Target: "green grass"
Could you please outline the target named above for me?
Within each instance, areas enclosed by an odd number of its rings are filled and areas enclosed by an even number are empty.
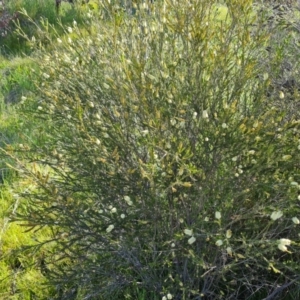
[[[43,240],[49,236],[49,230],[42,230],[36,233],[30,232],[26,232],[27,227],[21,226],[23,224],[17,223],[10,223],[9,220],[20,210],[19,206],[22,206],[18,197],[13,193],[13,189],[15,190],[18,184],[22,190],[28,183],[14,180],[10,180],[0,186],[0,247],[1,251],[0,270],[0,299],[22,299],[27,300],[35,298],[38,299],[48,299],[50,290],[45,285],[47,281],[42,272],[43,253],[38,251],[34,252],[29,249],[24,251],[25,246],[35,245],[35,240]]]
[[[29,232],[25,232],[27,228],[18,223],[10,223],[11,218],[17,213],[23,210],[19,207],[24,206],[16,195],[16,190],[23,190],[31,184],[27,182],[22,182],[16,172],[8,166],[16,165],[12,160],[0,153],[0,229],[0,299],[34,299],[48,299],[50,290],[45,287],[46,279],[42,274],[40,268],[43,257],[41,252],[22,251],[25,246],[34,245],[36,239],[42,240],[49,236],[49,231],[43,230],[37,233]],[[0,78],[0,147],[8,148],[12,145],[17,145],[21,144],[25,136],[34,142],[34,137],[37,129],[36,124],[25,123],[19,113],[19,109],[24,97],[30,97],[34,88],[31,79],[31,68],[34,67],[31,59],[24,57],[15,56],[8,59],[2,56],[0,66],[0,73],[3,74]],[[11,93],[17,89],[17,93]]]
[[[0,54],[5,55],[7,57],[21,55],[25,53],[30,55],[34,50],[28,43],[26,39],[20,35],[16,34],[17,29],[21,27],[25,34],[29,36],[30,38],[35,37],[43,43],[47,43],[49,41],[44,41],[43,37],[39,37],[40,32],[39,27],[41,24],[46,22],[52,26],[51,33],[54,37],[58,33],[63,35],[63,29],[62,25],[71,25],[75,19],[80,27],[86,23],[85,12],[89,10],[97,11],[98,7],[95,1],[91,1],[88,5],[76,5],[76,8],[69,3],[62,2],[59,15],[56,14],[55,3],[53,0],[13,0],[8,2],[7,8],[11,16],[18,11],[18,17],[15,21],[11,21],[9,27],[8,34],[0,39]]]

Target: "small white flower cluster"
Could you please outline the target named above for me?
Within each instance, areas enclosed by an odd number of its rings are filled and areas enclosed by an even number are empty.
[[[282,211],[274,211],[270,216],[271,219],[275,221],[283,216],[283,215]]]
[[[290,155],[283,155],[282,158],[283,161],[287,161],[291,159],[293,157]]]
[[[114,229],[114,225],[112,224],[108,226],[106,230],[107,233],[109,233]]]
[[[241,165],[240,164],[237,168],[237,172],[235,173],[235,177],[239,177],[241,173],[242,175],[243,172],[243,168],[242,170],[243,166]]]
[[[279,97],[280,99],[284,99],[285,96],[283,92],[281,90],[279,93]]]
[[[218,220],[222,219],[221,218],[221,213],[218,211],[216,211],[215,214],[215,218]],[[223,240],[219,239],[220,240],[217,240],[215,244],[219,247],[223,245]]]
[[[44,73],[42,74],[45,79],[49,79],[50,77],[50,75],[46,73]]]
[[[225,237],[226,235],[226,239],[230,239],[232,236],[232,232],[229,228],[226,232]],[[224,243],[222,239],[218,239],[215,243],[215,245],[219,247],[223,245]],[[226,251],[231,257],[233,253],[233,252],[231,247],[228,246],[226,249]],[[215,214],[215,218],[218,220],[222,219],[221,218],[221,213],[218,211],[216,211]]]
[[[173,298],[172,294],[168,293],[167,295],[162,297],[162,300],[166,300],[169,299],[167,300],[173,299]]]
[[[126,203],[130,206],[134,205],[133,204],[133,203],[129,196],[124,196],[124,199]]]
[[[220,240],[217,240],[215,244],[217,244],[215,245],[219,247],[223,245],[223,240],[219,239]]]
[[[112,213],[116,213],[117,211],[118,210],[114,207],[112,207],[110,211]]]
[[[278,241],[279,242],[278,245],[278,249],[284,252],[287,252],[288,250],[289,249],[285,246],[290,246],[291,244],[291,240],[283,238]]]
[[[196,239],[193,234],[193,230],[191,229],[186,229],[185,228],[184,233],[189,236],[191,237],[188,239],[188,244],[190,244],[190,245],[194,243],[196,240]]]
[[[222,123],[222,125],[221,125],[223,129],[229,128],[227,127],[229,126],[225,123]]]
[[[221,219],[221,213],[218,211],[216,211],[215,214],[215,218],[219,220]]]
[[[209,118],[208,113],[208,111],[207,110],[203,110],[202,115],[203,119],[208,119]]]

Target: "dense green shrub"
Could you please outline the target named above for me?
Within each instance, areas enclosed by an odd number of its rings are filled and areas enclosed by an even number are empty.
[[[272,61],[265,49],[269,35],[259,26],[250,1],[230,1],[225,18],[219,18],[220,7],[208,1],[171,0],[163,4],[140,5],[133,16],[118,7],[104,3],[99,18],[94,21],[90,36],[82,35],[76,24],[66,29],[66,37],[57,37],[57,45],[51,53],[40,52],[38,58],[41,70],[37,101],[24,101],[24,116],[44,122],[36,144],[29,142],[7,150],[6,154],[15,157],[22,175],[35,182],[35,187],[21,194],[26,204],[26,214],[19,214],[17,220],[28,221],[28,226],[37,229],[48,225],[53,231],[53,249],[46,253],[47,276],[57,290],[56,299],[136,299],[139,292],[147,299],[158,297],[178,299],[245,299],[284,296],[288,288],[299,287],[299,205],[299,172],[300,150],[299,121],[291,117],[286,120],[284,107],[273,106],[267,94],[272,69],[266,70],[265,65],[277,66],[280,61]]]

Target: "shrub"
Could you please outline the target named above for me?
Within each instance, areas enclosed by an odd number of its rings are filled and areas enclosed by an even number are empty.
[[[75,23],[65,31],[71,35],[57,38],[56,48],[50,53],[40,51],[41,75],[36,103],[28,99],[24,106],[25,117],[44,122],[37,143],[25,143],[15,149],[7,149],[6,154],[15,158],[21,172],[35,182],[36,187],[21,194],[26,204],[26,214],[18,214],[17,220],[27,221],[30,228],[51,227],[53,250],[45,259],[49,271],[47,275],[56,289],[56,299],[125,299],[141,293],[148,299],[155,296],[177,299],[244,299],[282,295],[293,286],[299,287],[299,238],[298,234],[299,200],[299,120],[285,118],[284,108],[272,107],[266,94],[270,79],[262,61],[275,66],[280,62],[269,60],[265,47],[269,36],[262,28],[253,26],[256,16],[249,1],[231,1],[224,19],[218,16],[219,7],[208,1],[171,1],[165,3],[141,4],[134,15],[127,15],[119,6],[103,4],[99,18],[94,20],[90,36],[82,35]]]

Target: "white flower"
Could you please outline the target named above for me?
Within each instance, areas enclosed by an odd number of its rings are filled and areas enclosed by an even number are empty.
[[[270,218],[275,221],[276,220],[282,217],[283,215],[282,211],[275,211],[271,214]]]
[[[171,246],[173,249],[175,247],[175,243],[172,243]]]
[[[229,238],[227,239],[231,238],[232,234],[232,231],[231,230],[227,230],[226,233],[226,238]]]
[[[207,217],[205,217],[204,221],[207,222],[209,221],[209,218]]]
[[[197,116],[197,112],[194,112],[193,115],[193,119],[196,119]]]
[[[117,210],[114,206],[111,210],[111,213],[116,213],[117,211]]]
[[[93,116],[98,120],[101,120],[101,117],[99,113],[97,113]]]
[[[300,224],[300,222],[298,218],[297,217],[293,217],[292,220],[294,224]]]
[[[73,26],[76,27],[77,25],[77,23],[74,19],[73,24]]]
[[[146,136],[149,132],[149,130],[144,130],[141,132],[143,136]]]
[[[89,107],[93,108],[94,107],[94,103],[91,101],[89,101],[88,104]]]
[[[283,155],[282,158],[285,162],[286,161],[292,158],[292,156],[290,155]]]
[[[48,73],[43,73],[43,77],[47,79],[50,78],[50,75],[46,74]]]
[[[167,300],[167,298],[168,297],[164,296],[163,295],[162,300]]]
[[[215,214],[215,218],[217,219],[221,219],[221,213],[218,211],[216,211]]]
[[[131,206],[133,203],[131,200],[129,196],[124,196],[124,199],[129,206]]]
[[[106,230],[107,233],[110,233],[114,228],[114,224],[113,226],[112,224],[108,226]]]
[[[41,110],[44,109],[40,106],[39,105],[37,109],[39,110]]]
[[[207,142],[208,140],[209,142],[209,138],[206,137],[204,140]]]
[[[298,200],[300,200],[300,194],[298,197]]]
[[[190,244],[193,244],[196,240],[196,239],[193,235],[190,239],[189,237],[188,244],[192,245]]]
[[[67,29],[69,33],[73,33],[71,32],[73,31],[71,27],[68,27]]]
[[[192,236],[193,234],[193,230],[191,229],[185,229],[184,232],[186,235]]]
[[[280,90],[279,97],[280,99],[284,99],[285,96],[283,92],[281,91]]]
[[[279,240],[279,243],[283,245],[287,246],[291,245],[291,240],[283,238]]]
[[[251,150],[247,153],[250,155],[254,155],[255,154],[255,150]]]
[[[173,297],[169,292],[167,295],[167,299],[173,299]]]
[[[288,251],[287,247],[286,246],[282,244],[278,244],[279,251],[280,250],[284,252]]]
[[[57,38],[57,41],[58,43],[62,43],[62,40],[59,38]]]
[[[291,240],[282,238],[282,239],[279,240],[279,242],[278,246],[279,250],[284,251],[282,252],[287,252],[288,250],[289,249],[285,246],[287,246],[291,245]]]
[[[144,9],[148,9],[148,7],[147,3],[142,3],[141,8]],[[146,22],[145,25],[147,25]],[[168,297],[168,299],[169,299],[169,298]],[[170,299],[171,299],[171,298],[170,297]]]
[[[226,250],[229,255],[232,256],[232,248],[231,247],[227,247]]]
[[[170,123],[172,124],[170,125],[174,125],[172,126],[176,125],[176,120],[175,119],[171,119]]]
[[[236,156],[232,158],[232,161],[235,161],[233,162],[237,161],[238,157]]]
[[[105,89],[109,89],[110,87],[107,83],[103,82],[103,86]]]
[[[223,245],[223,241],[221,240],[217,240],[215,244],[218,246],[219,246]]]
[[[221,125],[223,129],[226,129],[228,127],[226,123],[224,123]]]
[[[121,214],[120,216],[123,220],[125,218],[125,214]]]
[[[208,119],[208,114],[207,110],[203,110],[202,116],[204,119]]]

